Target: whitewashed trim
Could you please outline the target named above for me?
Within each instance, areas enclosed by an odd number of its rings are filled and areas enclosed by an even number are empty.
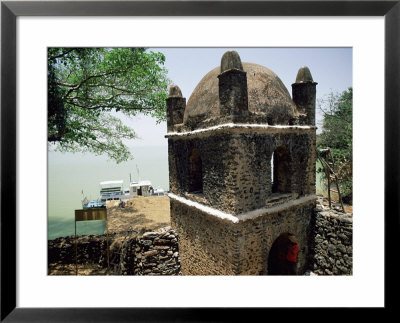
[[[239,220],[242,221],[253,219],[266,214],[271,214],[283,211],[288,208],[300,206],[300,205],[309,203],[317,200],[317,196],[313,194],[311,195],[303,196],[303,197],[285,202],[281,204],[268,208],[262,208],[251,211],[244,213],[238,215]]]
[[[178,201],[188,206],[193,207],[201,211],[214,216],[221,219],[225,219],[235,223],[239,222],[239,219],[231,214],[224,212],[197,202],[192,201],[182,197],[176,195],[172,193],[169,193],[168,196],[173,199]]]
[[[313,194],[302,197],[294,200],[290,200],[281,204],[268,208],[266,207],[243,213],[236,216],[216,209],[202,204],[197,202],[192,201],[169,192],[168,196],[172,199],[176,200],[186,205],[197,209],[208,214],[216,217],[222,219],[228,220],[234,223],[254,219],[263,215],[277,213],[285,210],[289,208],[299,206],[317,200],[317,196]]]
[[[314,130],[318,127],[314,126],[288,125],[279,125],[257,124],[242,124],[229,123],[196,130],[183,132],[170,132],[165,135],[166,138],[175,137],[190,136],[198,134],[203,134],[209,132],[219,131],[224,130],[248,130],[257,131],[261,130],[267,132],[271,131],[272,132],[283,131],[287,130],[302,131],[307,131]]]

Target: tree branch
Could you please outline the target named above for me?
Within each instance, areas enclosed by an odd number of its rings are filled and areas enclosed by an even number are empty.
[[[74,48],[72,48],[63,53],[55,56],[49,57],[48,60],[53,60],[59,58],[60,58],[66,55],[76,49]]]
[[[65,94],[64,98],[67,98],[73,91],[77,90],[90,80],[96,78],[103,77],[109,75],[116,74],[124,72],[126,72],[129,68],[126,69],[118,71],[113,71],[105,73],[103,73],[95,75],[91,75],[89,76],[79,84],[72,88]]]

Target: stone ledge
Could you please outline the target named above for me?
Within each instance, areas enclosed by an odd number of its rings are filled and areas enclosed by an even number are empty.
[[[266,207],[247,212],[237,215],[230,214],[208,206],[192,201],[180,196],[171,193],[167,195],[171,198],[186,205],[197,209],[212,216],[235,223],[242,221],[250,220],[264,215],[270,214],[274,214],[278,212],[302,205],[312,203],[317,200],[317,196],[313,194],[301,197],[297,199],[287,201],[278,205],[270,207]]]

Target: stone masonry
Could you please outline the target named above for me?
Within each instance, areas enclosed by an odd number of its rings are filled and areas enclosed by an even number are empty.
[[[312,239],[310,247],[311,251],[310,256],[310,270],[317,275],[351,275],[353,271],[353,223],[352,214],[339,212],[333,209],[321,208],[322,203],[317,205],[317,209],[315,213],[315,217],[312,221]]]
[[[315,112],[316,85],[307,66],[300,68],[292,88],[293,99],[277,75],[265,67],[251,63],[242,63],[237,52],[229,51],[223,55],[220,66],[207,73],[193,92],[187,104],[178,86],[172,86],[167,101],[167,117],[171,210],[171,225],[178,232],[182,275],[251,275],[288,274],[288,266],[285,256],[289,243],[294,240],[300,248],[294,274],[302,274],[306,269],[310,251],[310,233],[312,216],[315,205],[315,143],[316,139]]]
[[[111,275],[180,275],[180,262],[178,246],[178,237],[175,231],[169,227],[165,227],[153,232],[147,232],[142,235],[110,235],[108,242],[110,246],[110,265],[107,269],[107,239],[106,235],[97,235],[79,236],[77,239],[77,260],[78,264],[95,265],[105,269],[104,274]],[[73,236],[71,237],[63,237],[48,241],[48,261],[49,265],[64,265],[75,264],[75,240]]]

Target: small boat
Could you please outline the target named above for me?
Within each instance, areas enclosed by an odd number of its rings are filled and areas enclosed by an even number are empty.
[[[102,202],[106,203],[106,201],[116,200],[120,200],[124,198],[127,198],[124,191],[123,186],[123,182],[122,180],[119,180],[115,181],[106,181],[100,182],[100,195],[99,200]]]
[[[98,199],[89,201],[86,197],[82,200],[82,205],[83,209],[92,208],[102,208],[106,207],[106,201],[116,200],[127,199],[130,197],[126,197],[125,193],[123,189],[123,180],[117,181],[106,181],[100,182],[100,195]],[[83,189],[82,194],[83,196]]]
[[[93,200],[91,201],[86,202],[88,203],[83,203],[83,209],[94,208],[105,208],[106,206],[105,202],[102,202],[97,200]]]
[[[106,207],[105,203],[102,202],[98,200],[93,200],[89,201],[86,196],[82,202],[82,207],[83,209],[94,208],[101,208]]]

